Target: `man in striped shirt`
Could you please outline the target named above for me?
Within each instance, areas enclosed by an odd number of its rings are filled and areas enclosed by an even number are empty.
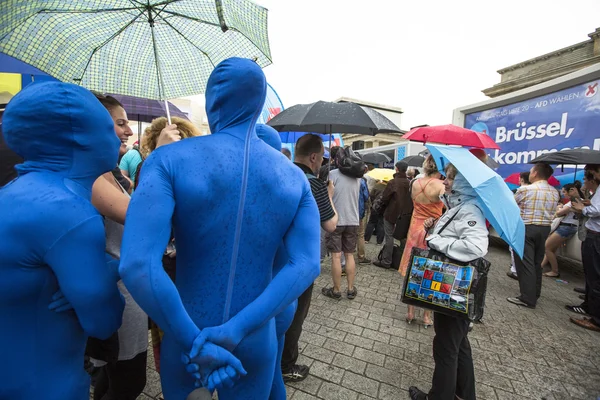
[[[332,201],[334,190],[332,182],[328,184],[317,178],[323,160],[324,148],[320,135],[308,134],[301,137],[296,144],[294,162],[306,175],[310,183],[312,194],[316,201],[319,210],[321,226],[326,232],[335,232],[338,220],[338,216]],[[313,284],[298,298],[297,310],[291,325],[286,333],[281,363],[282,374],[285,382],[296,382],[304,380],[309,374],[309,366],[296,364],[298,357],[298,341],[302,331],[303,322],[308,313],[313,289]]]
[[[537,301],[541,294],[542,278],[542,269],[541,265],[545,252],[545,242],[550,232],[550,228],[556,208],[560,200],[559,192],[546,181],[554,174],[551,166],[544,163],[537,163],[530,169],[530,185],[520,187],[515,194],[515,199],[521,210],[521,217],[526,227],[524,254],[523,258],[515,257],[515,265],[520,288],[520,296],[506,299],[511,303],[535,309]]]

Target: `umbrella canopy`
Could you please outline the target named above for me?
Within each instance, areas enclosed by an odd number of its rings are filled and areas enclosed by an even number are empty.
[[[166,116],[166,112],[165,103],[161,101],[141,98],[137,97],[121,95],[111,95],[121,103],[126,111],[129,117],[137,121],[146,122],[150,123],[153,119]],[[169,110],[171,116],[177,117],[185,119],[189,119],[186,114],[170,102],[168,102]]]
[[[509,183],[515,185],[519,185],[520,181],[520,173],[513,173],[503,180],[507,183]],[[553,176],[552,176],[548,179],[548,183],[552,186],[561,186],[561,183]]]
[[[29,75],[47,75],[47,74],[32,66],[6,54],[0,53],[0,72],[9,73],[15,73]]]
[[[319,101],[311,104],[301,104],[293,106],[283,111],[271,119],[267,124],[271,126],[280,132],[314,132],[326,134],[331,134],[337,132],[374,135],[378,133],[397,133],[402,132],[395,124],[382,114],[370,108],[349,102],[338,103]]]
[[[394,170],[385,168],[374,168],[374,169],[368,172],[367,175],[375,179],[375,180],[388,182],[392,180],[395,172]]]
[[[436,143],[450,145],[457,145],[465,147],[501,149],[486,133],[481,133],[454,125],[442,125],[440,126],[429,126],[416,128],[407,133],[403,138],[412,141],[427,143]]]
[[[282,141],[282,143],[296,143],[300,137],[313,132],[280,132],[280,136]],[[312,133],[321,137],[321,139],[325,141],[329,140],[329,135],[324,134]]]
[[[544,154],[530,161],[531,164],[538,163],[559,164],[569,164],[573,165],[590,164],[600,164],[600,151],[585,149],[573,149],[571,150],[565,150]]]
[[[391,161],[391,158],[385,154],[376,152],[377,153],[367,153],[369,154],[360,155],[362,159],[365,163],[376,164],[383,163]]]
[[[189,0],[143,1],[107,0],[63,1],[32,0],[24,2],[0,2],[0,51],[18,59],[63,81],[79,84],[93,90],[161,100],[203,93],[210,73],[219,62],[234,56],[253,59],[262,67],[271,63],[267,31],[267,10],[247,0],[230,0],[208,1]]]
[[[418,167],[422,167],[425,160],[425,157],[419,155],[415,155],[413,156],[408,156],[401,160],[402,161],[406,162],[409,166]]]
[[[504,241],[512,247],[519,256],[523,257],[525,234],[525,227],[520,215],[520,210],[514,199],[513,194],[498,174],[489,168],[483,167],[482,162],[466,149],[458,147],[452,147],[427,145],[441,172],[447,164],[452,163],[476,192],[482,210],[486,218]]]
[[[583,183],[585,172],[584,170],[580,170],[578,171],[560,175],[556,175],[555,177],[559,182],[561,187],[569,183],[573,183],[577,180]]]

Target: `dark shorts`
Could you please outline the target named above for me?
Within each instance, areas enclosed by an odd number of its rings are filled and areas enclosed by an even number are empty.
[[[568,239],[574,236],[577,232],[577,226],[560,224],[558,228],[555,230],[555,234],[556,233],[563,238]]]
[[[334,232],[327,234],[326,239],[327,247],[330,252],[334,253],[338,253],[342,252],[347,253],[353,253],[356,249],[357,240],[358,226],[338,226]]]

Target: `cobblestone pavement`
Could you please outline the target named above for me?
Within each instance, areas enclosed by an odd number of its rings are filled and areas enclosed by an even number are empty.
[[[322,272],[316,283],[311,308],[301,337],[299,362],[311,366],[310,375],[305,381],[288,386],[288,399],[362,400],[369,399],[408,399],[408,386],[416,385],[425,390],[430,387],[434,364],[432,356],[433,328],[425,329],[420,323],[407,325],[404,320],[406,308],[400,301],[401,277],[396,271],[385,270],[369,265],[359,265],[355,284],[359,291],[356,300],[345,299],[338,301],[321,296],[321,287],[331,284],[329,258],[322,265]],[[600,394],[600,334],[587,331],[570,323],[569,318],[573,314],[564,309],[564,304],[579,304],[574,288],[583,284],[582,266],[561,262],[561,278],[569,283],[562,283],[550,278],[544,278],[542,296],[535,311],[507,303],[506,298],[518,294],[518,283],[505,275],[509,264],[509,254],[505,247],[491,246],[487,258],[493,263],[488,285],[484,323],[476,325],[469,337],[473,351],[478,399],[510,400],[527,399],[596,399]],[[154,364],[150,356],[147,385],[142,400],[159,399],[160,389],[159,376],[153,368]],[[367,255],[374,259],[381,246],[367,244]]]

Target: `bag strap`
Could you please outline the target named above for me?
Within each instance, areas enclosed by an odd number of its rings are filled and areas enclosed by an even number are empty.
[[[449,219],[437,233],[437,234],[441,234],[441,232],[445,230],[447,227],[454,219],[460,210],[460,208],[459,207]]]

